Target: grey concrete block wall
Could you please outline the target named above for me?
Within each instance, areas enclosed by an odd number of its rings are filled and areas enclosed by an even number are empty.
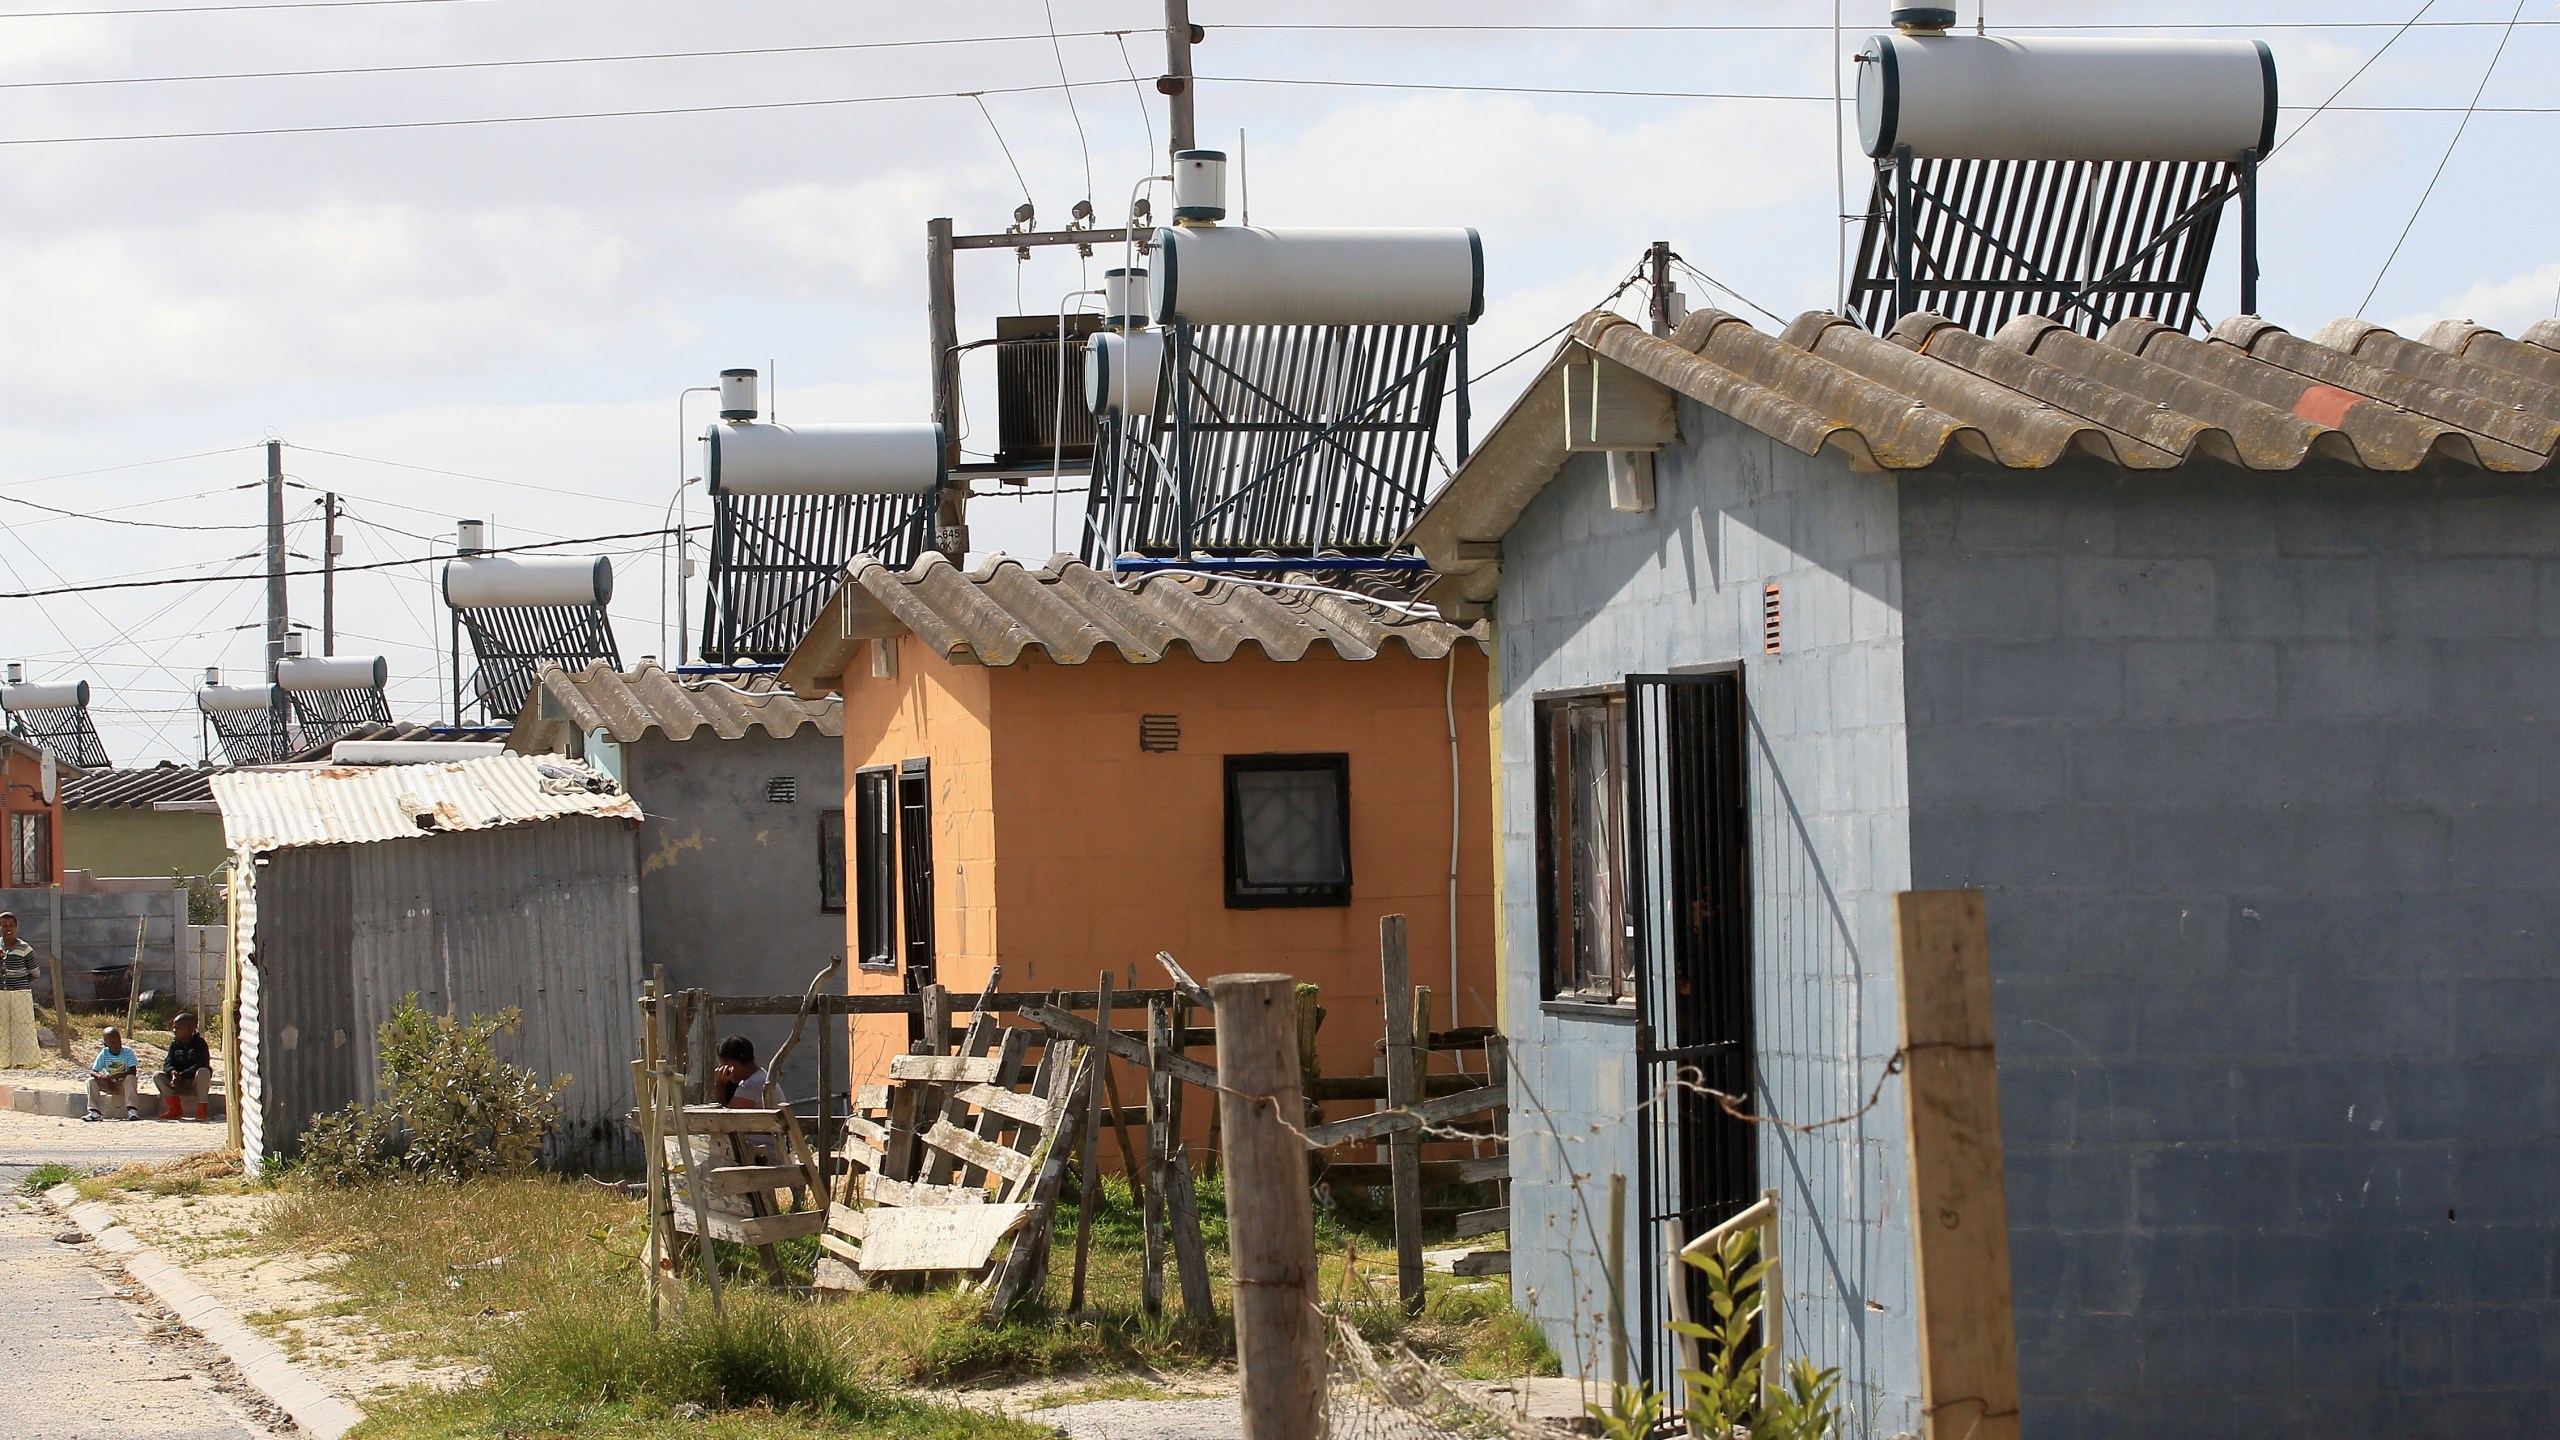
[[[112,968],[120,971],[131,964],[139,925],[144,943],[142,989],[170,994],[177,979],[176,949],[186,930],[186,891],[175,888],[136,891],[64,892],[60,895],[63,974],[67,996],[74,1005],[91,1003],[103,990],[95,971]],[[0,908],[17,914],[22,935],[45,954],[53,950],[54,891],[49,888],[0,889]],[[103,989],[121,994],[125,981],[120,973],[106,981]],[[39,997],[50,1000],[50,976],[39,976]]]
[[[2412,478],[2330,469],[2263,477],[2217,466],[2150,477],[2082,463],[2035,474],[1937,473],[1901,482],[1912,881],[1988,890],[2026,1436],[2552,1433],[2560,1362],[2560,949],[2560,496],[2543,484],[2456,471]]]
[[[1682,445],[1658,459],[1658,509],[1643,515],[1610,511],[1599,456],[1576,457],[1532,505],[1505,541],[1498,667],[1504,1021],[1514,1039],[1513,1268],[1515,1297],[1541,1324],[1573,1370],[1606,1377],[1605,1287],[1594,1243],[1611,1172],[1635,1176],[1633,1117],[1642,1100],[1631,1015],[1611,1020],[1541,1008],[1532,705],[1541,692],[1618,683],[1628,675],[1740,661],[1745,692],[1759,1074],[1753,1105],[1803,1123],[1857,1111],[1896,1044],[1889,896],[1909,883],[1903,764],[1899,527],[1892,482],[1800,455],[1684,400]],[[1761,1182],[1780,1190],[1790,1349],[1843,1370],[1845,1404],[1861,1436],[1918,1429],[1909,1239],[1898,1095],[1853,1122],[1805,1134],[1762,1127]],[[1780,655],[1762,655],[1762,593],[1779,583],[1785,631]]]
[[[843,742],[811,726],[784,740],[754,730],[738,740],[722,740],[705,730],[682,742],[656,735],[624,748],[625,783],[650,818],[640,837],[640,901],[643,975],[663,964],[670,985],[733,994],[802,994],[819,969],[845,949],[845,915],[822,908],[819,836],[822,814],[844,808]],[[745,1033],[768,1059],[789,1035],[792,1018],[738,1017],[722,1021],[723,1033]],[[780,1078],[787,1094],[804,1100],[816,1092],[814,1025]],[[788,804],[768,799],[768,781],[789,776],[797,793]],[[840,1051],[837,1083],[845,1083]]]

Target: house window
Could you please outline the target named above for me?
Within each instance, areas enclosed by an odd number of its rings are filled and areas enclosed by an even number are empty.
[[[931,793],[929,763],[925,758],[902,761],[897,776],[900,842],[900,883],[902,891],[905,974],[911,992],[935,982],[937,953],[935,943],[935,879],[933,870]],[[920,1027],[911,1038],[921,1038]]]
[[[894,841],[894,773],[886,767],[856,772],[854,790],[851,883],[855,905],[857,964],[866,970],[895,971],[896,848]]]
[[[840,809],[821,811],[819,833],[819,853],[822,912],[841,913],[846,909],[847,882],[845,812]]]
[[[1611,693],[1543,699],[1537,706],[1540,906],[1544,982],[1548,998],[1624,1002],[1633,997],[1626,932],[1624,784],[1625,703],[1622,695]]]
[[[23,812],[12,815],[9,839],[9,879],[11,884],[21,887],[50,885],[53,879],[51,815],[41,812]]]
[[[1339,754],[1226,756],[1226,903],[1229,908],[1349,905],[1352,892],[1348,827],[1348,756]]]

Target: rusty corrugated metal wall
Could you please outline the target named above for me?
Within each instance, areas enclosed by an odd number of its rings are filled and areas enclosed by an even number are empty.
[[[258,995],[254,1079],[262,1160],[292,1154],[299,1133],[320,1113],[378,1096],[376,1029],[409,994],[430,1011],[470,1015],[519,1008],[523,1026],[500,1042],[500,1054],[545,1078],[570,1077],[553,1161],[577,1167],[618,1168],[638,1163],[639,1153],[621,1118],[632,1104],[628,1065],[637,1051],[636,996],[640,963],[634,838],[625,821],[571,817],[499,829],[372,844],[317,846],[274,852],[258,866],[255,953]]]

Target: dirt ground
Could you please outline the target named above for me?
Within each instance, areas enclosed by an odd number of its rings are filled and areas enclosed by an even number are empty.
[[[125,1190],[105,1199],[130,1232],[180,1265],[190,1276],[342,1398],[361,1407],[374,1395],[421,1385],[459,1386],[477,1377],[471,1368],[423,1365],[390,1353],[386,1337],[350,1306],[339,1292],[313,1277],[337,1260],[326,1252],[279,1256],[262,1251],[254,1242],[265,1209],[279,1198],[271,1193],[155,1195]]]

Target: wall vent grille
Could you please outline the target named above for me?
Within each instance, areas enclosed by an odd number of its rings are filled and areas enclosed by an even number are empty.
[[[1782,613],[1780,585],[1770,582],[1764,587],[1762,620],[1763,628],[1763,654],[1773,656],[1780,654],[1782,638]]]
[[[1142,752],[1157,753],[1171,753],[1179,750],[1181,733],[1179,716],[1172,714],[1143,714],[1140,718],[1139,743]]]
[[[771,804],[787,805],[797,803],[797,776],[773,776],[765,782],[765,800]]]

